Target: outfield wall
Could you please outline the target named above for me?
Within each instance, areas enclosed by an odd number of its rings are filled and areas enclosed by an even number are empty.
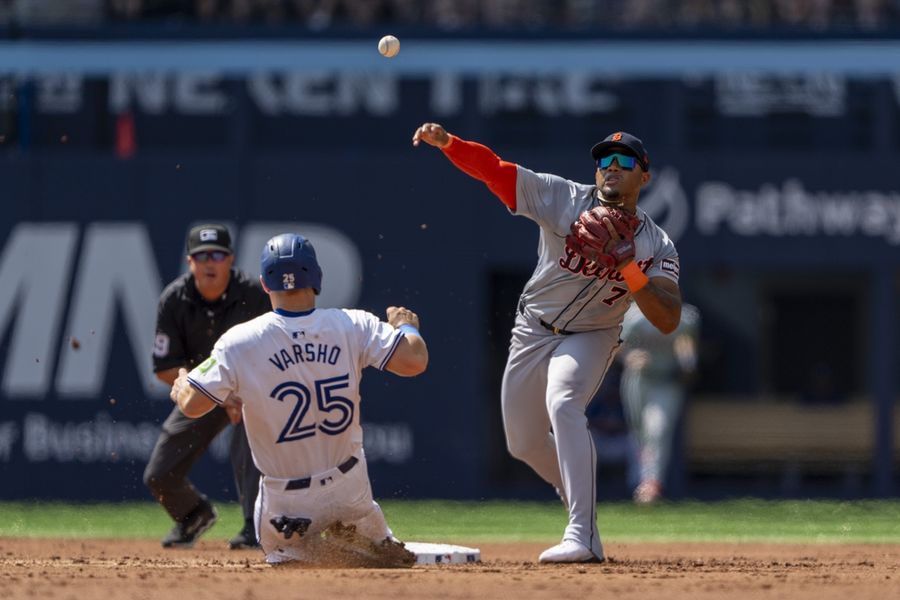
[[[376,493],[383,496],[438,497],[541,496],[545,487],[504,456],[497,384],[516,295],[533,264],[536,230],[527,220],[511,217],[484,187],[456,171],[435,149],[410,147],[410,136],[420,121],[439,120],[460,135],[486,142],[506,159],[584,182],[592,178],[590,144],[620,128],[642,136],[652,156],[654,180],[641,204],[674,237],[682,257],[682,289],[704,314],[705,358],[696,393],[737,402],[795,402],[805,397],[807,373],[821,363],[831,370],[836,404],[872,404],[871,461],[860,465],[865,479],[857,494],[886,494],[894,488],[889,414],[893,409],[900,201],[895,168],[900,162],[900,75],[891,74],[892,47],[871,55],[863,72],[834,60],[810,67],[820,55],[788,54],[800,73],[750,62],[727,72],[711,53],[698,72],[627,72],[632,56],[611,71],[572,65],[576,56],[605,56],[628,48],[553,46],[554,62],[531,62],[513,46],[498,45],[497,62],[463,59],[437,44],[427,47],[435,62],[454,55],[434,74],[414,51],[409,62],[372,62],[358,44],[345,48],[344,62],[284,61],[282,53],[262,52],[256,62],[225,68],[220,53],[187,53],[189,68],[174,69],[159,56],[123,42],[113,64],[96,53],[57,64],[29,46],[1,46],[0,165],[4,209],[0,222],[0,458],[5,474],[1,498],[119,499],[148,497],[139,477],[170,402],[150,371],[156,300],[163,286],[183,269],[183,237],[193,222],[215,219],[231,223],[236,234],[239,264],[254,272],[261,243],[272,233],[295,228],[310,235],[324,259],[324,305],[354,305],[380,314],[388,304],[404,304],[419,312],[432,354],[429,372],[411,381],[373,372],[364,378],[363,418]],[[219,442],[193,479],[214,496],[230,494],[226,446]],[[771,316],[791,294],[835,307],[792,329]],[[331,48],[325,43],[290,50],[312,58]],[[129,70],[129,59],[142,64],[155,70]],[[787,360],[781,335],[792,342]]]

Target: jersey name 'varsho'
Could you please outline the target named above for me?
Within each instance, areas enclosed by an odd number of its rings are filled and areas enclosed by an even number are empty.
[[[314,362],[325,363],[331,365],[335,365],[340,357],[341,349],[339,346],[331,346],[327,344],[321,344],[307,343],[302,345],[298,344],[293,344],[288,348],[284,348],[272,355],[268,360],[280,371],[284,371],[291,366],[298,363],[309,363]]]

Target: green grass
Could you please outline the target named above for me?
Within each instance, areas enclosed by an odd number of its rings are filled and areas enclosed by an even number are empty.
[[[711,541],[900,543],[900,502],[876,501],[841,502],[827,501],[782,501],[733,500],[713,503],[684,502],[642,508],[628,503],[604,503],[599,506],[599,525],[605,541]],[[402,539],[442,542],[500,542],[523,541],[550,542],[558,539],[566,523],[566,515],[558,502],[519,502],[383,501],[384,511],[397,536]],[[161,508],[151,503],[92,504],[30,503],[0,503],[0,537],[104,538],[160,538],[172,524]],[[211,539],[228,539],[241,528],[240,509],[234,504],[219,504],[220,521],[206,536]]]

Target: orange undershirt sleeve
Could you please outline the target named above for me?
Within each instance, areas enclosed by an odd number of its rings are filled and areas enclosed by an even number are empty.
[[[449,160],[458,168],[472,177],[481,181],[512,211],[516,211],[516,186],[517,168],[516,164],[502,160],[491,150],[486,146],[451,135],[451,143],[442,150]]]

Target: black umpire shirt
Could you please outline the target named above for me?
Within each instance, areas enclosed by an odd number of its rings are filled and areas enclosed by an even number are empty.
[[[200,294],[196,287],[193,275],[188,273],[177,278],[164,289],[159,300],[156,334],[153,353],[154,373],[181,366],[190,370],[208,357],[219,337],[232,327],[272,310],[269,298],[257,280],[251,280],[240,271],[232,269],[228,286],[222,297],[214,302],[208,302]]]

